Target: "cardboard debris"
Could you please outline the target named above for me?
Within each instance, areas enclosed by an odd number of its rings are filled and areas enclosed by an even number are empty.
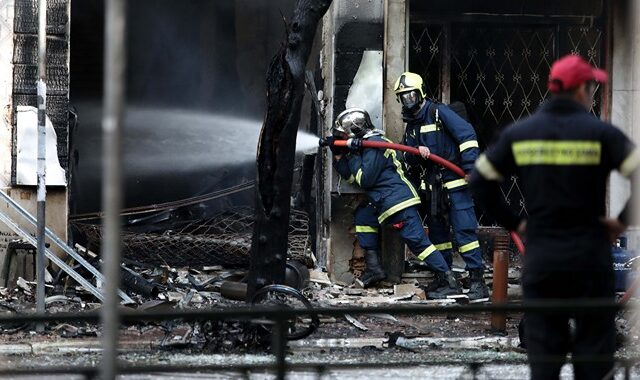
[[[346,288],[345,293],[350,296],[360,296],[364,294],[364,289],[358,288]]]
[[[316,270],[311,270],[310,273],[310,281],[314,283],[324,284],[326,285],[330,285],[332,284],[329,278],[327,273]]]
[[[405,298],[409,298],[413,296],[417,291],[418,289],[415,285],[411,284],[400,284],[398,285],[394,285],[393,290],[394,288],[394,298],[401,297]]]
[[[183,294],[178,292],[173,292],[171,291],[166,293],[167,300],[170,302],[178,302],[182,300],[183,298]]]
[[[31,288],[27,281],[23,278],[19,276],[16,282],[17,286],[24,290],[24,291],[31,292]]]

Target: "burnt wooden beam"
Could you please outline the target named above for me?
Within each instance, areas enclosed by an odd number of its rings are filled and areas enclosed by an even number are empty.
[[[254,232],[252,240],[250,270],[248,280],[248,300],[259,289],[265,285],[284,282],[286,263],[289,219],[296,139],[304,91],[305,69],[311,50],[318,24],[331,4],[331,0],[298,0],[291,21],[287,23],[286,40],[271,62],[267,74],[267,109],[257,149],[257,182]]]

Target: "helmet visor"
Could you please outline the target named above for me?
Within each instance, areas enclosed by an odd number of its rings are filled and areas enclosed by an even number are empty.
[[[407,109],[413,109],[419,104],[421,100],[418,91],[412,90],[414,91],[410,91],[399,94],[400,101],[403,107]]]
[[[350,135],[355,136],[361,134],[367,127],[367,117],[363,112],[359,111],[354,111],[348,113],[342,117],[339,121],[339,125],[346,131],[348,131]]]

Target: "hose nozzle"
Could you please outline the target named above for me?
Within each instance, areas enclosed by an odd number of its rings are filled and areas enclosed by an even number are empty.
[[[331,144],[331,142],[329,138],[323,138],[319,139],[319,145],[321,148],[330,146]]]

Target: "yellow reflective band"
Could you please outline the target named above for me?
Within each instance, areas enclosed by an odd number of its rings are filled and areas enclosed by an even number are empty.
[[[536,165],[598,165],[601,160],[601,143],[597,141],[560,141],[538,140],[527,140],[513,143],[512,147],[513,155],[517,166]]]
[[[363,174],[363,173],[362,169],[359,169],[356,174],[355,179],[359,186],[361,183],[361,178]]]
[[[480,245],[478,241],[474,241],[474,242],[469,243],[459,247],[458,250],[461,254],[472,250],[480,247]]]
[[[397,160],[396,151],[391,149],[387,149],[384,154],[385,158],[391,157],[397,172],[401,179],[408,187],[412,193],[414,197],[419,197],[415,189],[411,183],[405,178],[404,172],[402,168],[402,164]],[[393,142],[385,137],[381,137],[387,142]]]
[[[378,228],[367,226],[358,226],[358,224],[355,228],[356,233],[378,233]]]
[[[425,133],[434,132],[438,130],[436,124],[428,124],[430,125],[425,125],[421,126],[420,131],[420,133]]]
[[[423,261],[431,254],[437,250],[436,246],[432,245],[428,246],[424,251],[417,256],[418,259],[422,261]]]
[[[390,208],[380,215],[378,218],[379,223],[382,223],[385,219],[399,211],[400,211],[411,206],[416,205],[421,203],[420,198],[416,197],[415,197],[402,202]]]
[[[346,183],[353,184],[355,182],[355,178],[352,174],[346,181],[348,182]]]
[[[475,166],[478,171],[486,180],[497,181],[503,181],[503,175],[497,171],[491,162],[483,153],[478,159],[475,164]]]
[[[467,185],[467,182],[463,179],[457,179],[459,180],[450,181],[445,183],[444,186],[444,187],[448,189],[452,189],[463,186]]]
[[[448,242],[444,243],[438,244],[435,245],[436,249],[440,251],[444,250],[448,250],[453,248],[453,246],[452,242]]]
[[[462,143],[459,147],[461,153],[462,152],[468,149],[473,148],[479,148],[479,146],[478,141],[474,140],[473,140]]]
[[[620,173],[625,177],[629,177],[633,172],[640,164],[640,150],[636,147],[622,163],[619,169]]]

